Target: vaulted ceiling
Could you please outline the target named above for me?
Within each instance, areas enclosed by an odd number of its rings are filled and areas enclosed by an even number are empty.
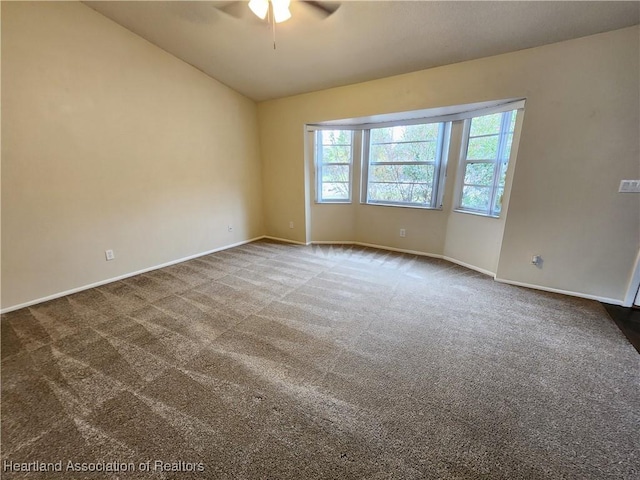
[[[276,50],[273,45],[273,33],[269,24],[258,20],[247,7],[248,2],[164,1],[89,1],[84,3],[163,49],[250,98],[259,101],[344,85],[533,47],[639,24],[640,2],[527,1],[509,2],[478,1],[472,2],[444,1],[344,1],[332,15],[322,19],[310,5],[292,2],[290,20],[275,26]]]

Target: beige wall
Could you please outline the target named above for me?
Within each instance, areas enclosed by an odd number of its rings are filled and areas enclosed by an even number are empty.
[[[79,3],[42,3],[2,2],[2,307],[6,308],[262,235],[264,231],[256,104]],[[114,249],[117,260],[105,262],[104,249]],[[234,225],[230,234],[226,225]]]
[[[640,178],[640,128],[639,27],[633,27],[531,51],[513,61],[512,68],[534,78],[522,79],[530,84],[518,160],[497,274],[499,278],[615,299],[624,299],[640,242],[640,195],[617,193],[621,178]],[[527,264],[532,254],[542,254],[545,267],[538,269]]]
[[[501,279],[619,301],[625,296],[640,238],[640,197],[616,193],[620,179],[640,177],[638,133],[640,103],[639,92],[639,27],[630,28],[528,50],[258,104],[263,162],[267,234],[298,241],[315,240],[305,232],[305,186],[311,182],[305,176],[303,127],[307,123],[510,98],[528,98],[516,168],[510,172],[513,183],[508,218],[499,221],[451,212],[451,196],[443,211],[427,211],[368,206],[359,207],[353,240],[450,256],[496,274]],[[312,236],[322,231],[322,239],[329,240],[335,227],[335,240],[343,239],[353,211],[335,206],[323,216],[312,214]],[[530,265],[531,254],[541,254],[545,260],[542,270]],[[401,224],[407,229],[407,239],[400,239],[396,233]],[[295,220],[296,229],[288,229],[288,221]],[[454,182],[450,170],[448,183]]]
[[[299,96],[255,104],[81,4],[3,2],[2,7],[2,309],[266,234],[295,241],[322,240],[356,241],[446,256],[496,274],[499,279],[617,300],[624,299],[640,240],[640,197],[616,192],[620,178],[640,178],[639,27],[635,27],[542,47]],[[528,98],[516,168],[507,218],[496,220],[452,212],[456,160],[450,160],[444,209],[431,211],[361,205],[313,205],[311,166],[305,162],[305,123],[521,97]],[[542,270],[529,265],[530,255],[541,254],[546,259]],[[115,249],[116,261],[104,262],[104,249]],[[399,227],[407,230],[407,238],[398,237]]]
[[[426,210],[414,208],[404,208],[373,206],[360,203],[360,186],[358,181],[353,182],[353,202],[349,204],[320,204],[312,200],[315,189],[315,175],[308,174],[308,189],[311,195],[309,223],[312,231],[307,239],[312,242],[353,242],[382,246],[440,256],[495,276],[497,268],[505,222],[505,214],[496,219],[454,211],[456,188],[455,178],[460,161],[463,121],[452,122],[447,174],[442,210]],[[506,184],[503,212],[507,212],[513,170],[516,164],[516,150],[514,147]],[[360,176],[359,148],[354,148],[353,178],[357,180]],[[310,147],[307,151],[307,167],[313,172],[313,151]],[[399,237],[399,230],[404,229],[407,236]],[[516,130],[519,134],[521,124],[519,120]],[[312,133],[307,143],[311,144]],[[361,144],[358,139],[355,144]],[[468,241],[473,237],[473,243]]]
[[[427,211],[415,208],[402,208],[366,205],[359,202],[361,195],[359,180],[361,167],[358,160],[361,154],[359,146],[362,140],[354,140],[354,157],[352,191],[352,202],[348,204],[315,203],[315,188],[314,161],[312,148],[307,148],[307,188],[310,193],[309,198],[310,214],[309,218],[310,234],[307,241],[320,242],[356,242],[422,252],[442,251],[446,233],[447,217],[439,210]],[[406,237],[399,237],[399,229],[405,229]],[[308,144],[312,145],[313,134],[311,132]],[[356,137],[362,134],[356,131]],[[423,220],[428,216],[428,222]]]
[[[454,198],[458,193],[453,181],[448,182],[445,204],[445,210],[449,212],[446,228],[446,236],[444,248],[444,258],[451,259],[461,264],[470,266],[476,269],[495,276],[497,269],[502,245],[505,223],[508,216],[513,177],[513,173],[517,165],[518,147],[522,127],[523,111],[519,109],[515,128],[513,146],[507,172],[501,214],[499,218],[489,218],[477,215],[458,212],[454,211]],[[454,122],[452,129],[451,150],[448,175],[452,180],[457,178],[457,170],[460,166],[460,158],[463,126],[461,122]]]

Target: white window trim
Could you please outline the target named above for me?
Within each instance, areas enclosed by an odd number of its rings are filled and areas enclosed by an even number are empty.
[[[504,211],[505,201],[508,197],[509,189],[509,178],[513,169],[518,148],[520,127],[524,110],[524,100],[519,102],[477,112],[471,117],[464,120],[455,187],[454,196],[454,212],[480,216],[487,218],[499,219]],[[472,118],[488,115],[495,113],[504,113],[512,110],[516,110],[516,120],[513,133],[513,138],[507,166],[506,177],[504,188],[503,207],[499,213],[494,214],[495,195],[499,188],[498,183],[501,169],[497,168],[494,173],[494,181],[492,187],[489,212],[482,210],[477,210],[461,207],[464,179],[466,170],[467,158],[466,160],[471,122]],[[499,152],[503,150],[507,135],[501,135],[500,139]],[[498,159],[500,155],[498,152]]]
[[[421,119],[421,121],[412,121],[394,122],[371,126],[363,131],[362,140],[363,156],[362,154],[361,196],[360,203],[368,205],[407,208],[429,209],[434,210],[442,210],[445,185],[445,181],[450,142],[451,126],[451,122],[444,122],[432,121],[432,119]],[[436,153],[436,160],[433,162],[417,162],[416,164],[434,164],[434,179],[432,187],[432,200],[430,205],[404,202],[382,201],[373,200],[369,199],[369,190],[368,186],[370,180],[369,173],[370,159],[369,155],[370,145],[370,130],[373,128],[384,128],[398,126],[424,124],[433,124],[434,122],[443,126],[439,128]],[[397,164],[395,161],[389,164]]]
[[[316,177],[315,182],[315,202],[318,204],[348,204],[352,203],[353,193],[354,154],[354,143],[355,139],[354,130],[343,127],[341,128],[333,128],[329,130],[337,130],[348,131],[351,136],[349,163],[321,163],[319,157],[319,151],[323,145],[318,143],[318,134],[321,129],[316,129],[313,133],[313,142],[314,168]],[[322,186],[323,182],[322,165],[345,166],[349,167],[348,189],[349,194],[347,199],[322,199]]]
[[[351,204],[355,195],[363,205],[399,208],[416,208],[428,210],[442,210],[446,186],[447,166],[451,146],[451,123],[463,120],[465,124],[470,123],[469,119],[494,113],[517,110],[516,122],[505,184],[503,207],[500,215],[504,212],[510,192],[510,176],[514,165],[526,98],[514,98],[473,103],[386,114],[378,114],[370,116],[305,124],[305,130],[313,133],[313,159],[314,175],[319,176],[316,155],[316,130],[352,130],[352,143],[349,190],[351,200],[327,200],[319,201],[321,195],[318,178],[314,178],[315,204]],[[396,203],[368,203],[366,198],[368,187],[368,155],[369,143],[365,137],[365,133],[372,128],[380,128],[392,126],[423,124],[444,122],[447,126],[447,134],[443,147],[438,175],[436,201],[433,207]],[[467,146],[460,145],[457,179],[454,183],[454,203],[453,212],[482,216],[486,218],[500,218],[500,216],[490,216],[485,213],[458,208],[463,178],[460,173]],[[462,137],[461,143],[468,142],[468,134]]]
[[[307,131],[324,130],[339,130],[343,129],[354,130],[361,130],[399,125],[408,125],[430,123],[452,122],[506,111],[524,109],[525,98],[511,99],[442,107],[398,113],[377,115],[369,117],[361,117],[352,119],[334,120],[326,122],[312,123],[306,125]]]

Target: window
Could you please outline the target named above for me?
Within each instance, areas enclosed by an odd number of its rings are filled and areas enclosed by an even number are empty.
[[[442,209],[449,153],[454,151],[460,163],[455,184],[451,185],[446,196],[453,201],[452,210],[498,218],[501,213],[508,165],[511,153],[516,121],[524,113],[525,99],[513,98],[411,111],[371,115],[366,117],[340,119],[307,125],[307,155],[314,160],[315,177],[309,180],[317,203],[351,203],[354,198],[366,205]]]
[[[488,216],[498,217],[502,209],[502,199],[504,194],[507,169],[512,146],[517,110],[504,112],[471,118],[466,122],[462,150],[461,174],[459,176],[459,193],[457,210],[476,213]]]
[[[353,132],[349,130],[317,130],[315,139],[317,175],[317,201],[322,203],[339,202],[351,202],[351,170],[353,154]]]
[[[441,207],[441,196],[439,190],[442,158],[446,156],[445,140],[448,144],[449,123],[427,123],[425,124],[401,125],[365,130],[365,139],[368,138],[366,188],[366,203],[401,206],[411,206],[427,208]]]

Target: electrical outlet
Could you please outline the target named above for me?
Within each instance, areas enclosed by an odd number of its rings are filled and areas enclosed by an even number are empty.
[[[114,251],[109,249],[105,251],[105,257],[107,261],[110,261],[115,259],[115,256]]]
[[[228,232],[233,232],[233,227],[232,225],[228,225]]]
[[[294,228],[294,223],[295,222],[291,221],[289,223],[289,228],[292,229]]]
[[[402,228],[401,230],[400,228],[400,234],[399,232],[400,237],[406,237],[406,229]]]

